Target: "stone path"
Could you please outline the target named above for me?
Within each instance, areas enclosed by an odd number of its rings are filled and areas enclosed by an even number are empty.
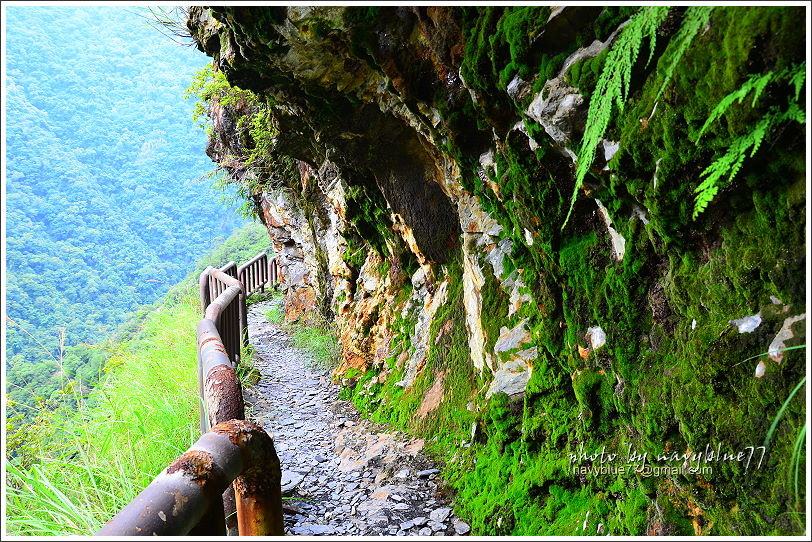
[[[423,442],[398,432],[385,432],[385,428],[361,419],[351,402],[338,399],[338,386],[330,383],[329,370],[318,367],[306,353],[292,346],[289,336],[279,326],[266,322],[265,313],[280,301],[276,300],[255,304],[248,309],[249,336],[255,351],[255,365],[262,375],[256,386],[244,390],[247,418],[264,427],[272,436],[282,465],[285,502],[285,529],[287,534],[310,535],[431,536],[462,535],[469,533],[470,527],[452,514],[452,504],[442,492],[437,467],[421,453]]]

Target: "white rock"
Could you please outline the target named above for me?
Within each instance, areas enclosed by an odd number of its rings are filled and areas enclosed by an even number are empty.
[[[605,333],[600,326],[595,326],[587,329],[585,337],[591,344],[591,350],[596,350],[602,346],[606,343],[606,337]]]
[[[653,187],[656,191],[657,185],[657,174],[659,169],[659,165],[661,161],[660,157],[655,163],[655,170],[653,176]]]
[[[762,378],[764,375],[766,370],[766,366],[762,360],[760,360],[757,365],[756,367],[754,376],[757,378]]]
[[[472,363],[478,371],[482,371],[485,365],[484,349],[486,344],[481,318],[482,301],[481,296],[481,289],[484,284],[484,276],[480,268],[475,254],[470,252],[467,243],[463,243],[463,302],[466,314],[466,324],[469,336],[469,346]]]
[[[435,314],[440,307],[446,302],[449,282],[447,280],[442,282],[433,295],[427,295],[422,310],[418,313],[417,320],[411,339],[414,350],[406,365],[406,371],[402,382],[404,387],[408,387],[413,383],[417,373],[417,369],[425,358],[429,348],[429,343],[430,335],[429,330]]]
[[[768,350],[770,358],[774,361],[780,363],[783,359],[783,350],[785,347],[785,342],[793,338],[792,325],[797,322],[805,319],[805,313],[802,314],[786,318],[781,328],[771,343]]]
[[[462,535],[467,534],[470,530],[470,526],[466,523],[460,520],[454,520],[453,527],[457,535]]]
[[[494,151],[490,150],[485,153],[481,154],[479,158],[480,165],[484,168],[491,167],[495,167],[494,155]]]
[[[528,246],[532,246],[533,244],[533,238],[531,232],[525,228],[524,230],[524,234],[526,242],[527,242]]]
[[[513,99],[516,100],[521,92],[526,86],[526,82],[520,78],[518,73],[509,83],[506,89],[507,94]]]
[[[740,334],[743,333],[749,333],[753,331],[758,328],[762,321],[761,317],[760,312],[750,316],[746,316],[742,318],[731,320],[729,322],[737,327]]]
[[[494,373],[492,381],[486,393],[486,398],[489,398],[496,393],[504,392],[509,396],[515,397],[523,393],[532,374],[532,366],[531,361],[536,359],[538,355],[538,348],[534,347],[529,349],[518,352],[512,356],[510,360],[499,365]]]
[[[451,512],[450,508],[445,507],[434,510],[429,514],[429,518],[434,521],[440,523],[444,522],[447,519]]]
[[[520,322],[512,329],[502,326],[500,330],[500,335],[494,346],[494,351],[499,352],[507,352],[517,348],[522,344],[531,342],[531,337],[525,326],[527,320],[525,319]]]
[[[287,494],[291,492],[301,483],[304,478],[304,475],[297,472],[291,471],[283,471],[282,474],[281,484],[282,488],[282,493]]]
[[[625,239],[613,228],[613,224],[607,210],[599,200],[595,198],[599,213],[607,229],[610,236],[612,247],[612,256],[615,261],[622,261],[625,254]]]
[[[608,163],[616,153],[619,148],[619,142],[614,142],[603,139],[602,144],[604,153],[604,157],[606,164],[603,169],[603,171],[608,171],[609,169]]]
[[[632,215],[629,220],[633,220],[635,218],[639,218],[644,225],[648,225],[649,221],[644,210],[637,206],[634,205]]]

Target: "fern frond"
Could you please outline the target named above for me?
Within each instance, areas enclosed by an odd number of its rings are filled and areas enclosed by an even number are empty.
[[[708,118],[698,133],[697,140],[705,133],[712,123],[719,119],[729,108],[737,100],[740,104],[750,92],[755,90],[754,98],[752,105],[755,106],[756,101],[765,88],[775,77],[772,71],[765,74],[753,74],[749,78],[742,86],[724,97],[711,112]]]
[[[795,92],[795,96],[794,100],[797,102],[801,91],[805,82],[806,70],[806,62],[802,62],[799,66],[793,69],[790,74],[790,79],[789,81],[790,85],[794,87]]]
[[[648,38],[650,42],[650,60],[654,53],[656,31],[667,16],[669,8],[665,6],[650,6],[641,9],[622,30],[615,43],[609,51],[602,71],[592,95],[585,129],[576,165],[576,180],[567,215],[561,229],[566,226],[585,176],[594,160],[597,147],[602,139],[611,119],[613,104],[622,112],[630,87],[631,73],[636,61],[643,41]]]
[[[720,118],[734,102],[741,103],[748,94],[753,93],[752,108],[756,105],[758,99],[768,85],[772,82],[783,80],[788,80],[790,86],[794,88],[795,94],[794,100],[797,102],[802,88],[805,82],[805,61],[798,65],[786,68],[777,74],[771,71],[764,74],[756,74],[750,75],[747,81],[740,87],[723,98],[712,111],[699,133],[697,139],[701,138],[711,124]]]
[[[682,24],[678,32],[672,40],[673,46],[669,45],[669,50],[660,62],[660,66],[662,66],[663,81],[654,100],[657,101],[662,93],[670,82],[673,76],[676,67],[699,30],[706,26],[715,7],[711,6],[691,6],[686,10]]]
[[[787,121],[805,122],[805,115],[797,104],[791,103],[786,111],[781,111],[773,107],[754,127],[750,132],[736,138],[725,153],[709,165],[699,176],[705,178],[694,191],[696,193],[694,209],[692,217],[694,220],[703,211],[723,186],[730,183],[739,171],[746,157],[753,157],[774,127]],[[728,176],[725,183],[719,182],[724,176]]]

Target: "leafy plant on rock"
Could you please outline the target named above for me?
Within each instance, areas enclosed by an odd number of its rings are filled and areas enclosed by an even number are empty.
[[[799,65],[791,66],[777,73],[771,71],[764,74],[754,74],[740,87],[723,98],[713,110],[698,135],[697,141],[704,135],[712,124],[723,116],[734,103],[741,103],[751,92],[753,96],[751,107],[755,107],[758,100],[769,84],[785,80],[794,92],[793,98],[784,110],[776,106],[771,107],[753,127],[750,131],[734,139],[724,154],[713,161],[700,175],[704,178],[698,187],[694,190],[696,194],[693,215],[694,220],[703,212],[722,187],[732,182],[747,156],[753,157],[774,128],[786,122],[792,121],[805,124],[805,115],[798,102],[805,79],[806,68],[804,62]]]

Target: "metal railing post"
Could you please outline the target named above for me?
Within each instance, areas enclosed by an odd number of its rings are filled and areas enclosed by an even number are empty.
[[[244,420],[231,420],[216,425],[164,470],[137,496],[95,534],[99,536],[183,536],[192,532],[214,534],[203,529],[212,528],[222,534],[225,529],[217,524],[223,515],[221,495],[232,480],[236,496],[239,531],[241,535],[278,536],[284,534],[281,503],[281,468],[271,437],[260,427]]]
[[[209,304],[211,300],[210,292],[209,287],[209,271],[212,267],[207,267],[200,276],[199,281],[199,285],[201,308],[201,312],[205,312],[206,308]]]

